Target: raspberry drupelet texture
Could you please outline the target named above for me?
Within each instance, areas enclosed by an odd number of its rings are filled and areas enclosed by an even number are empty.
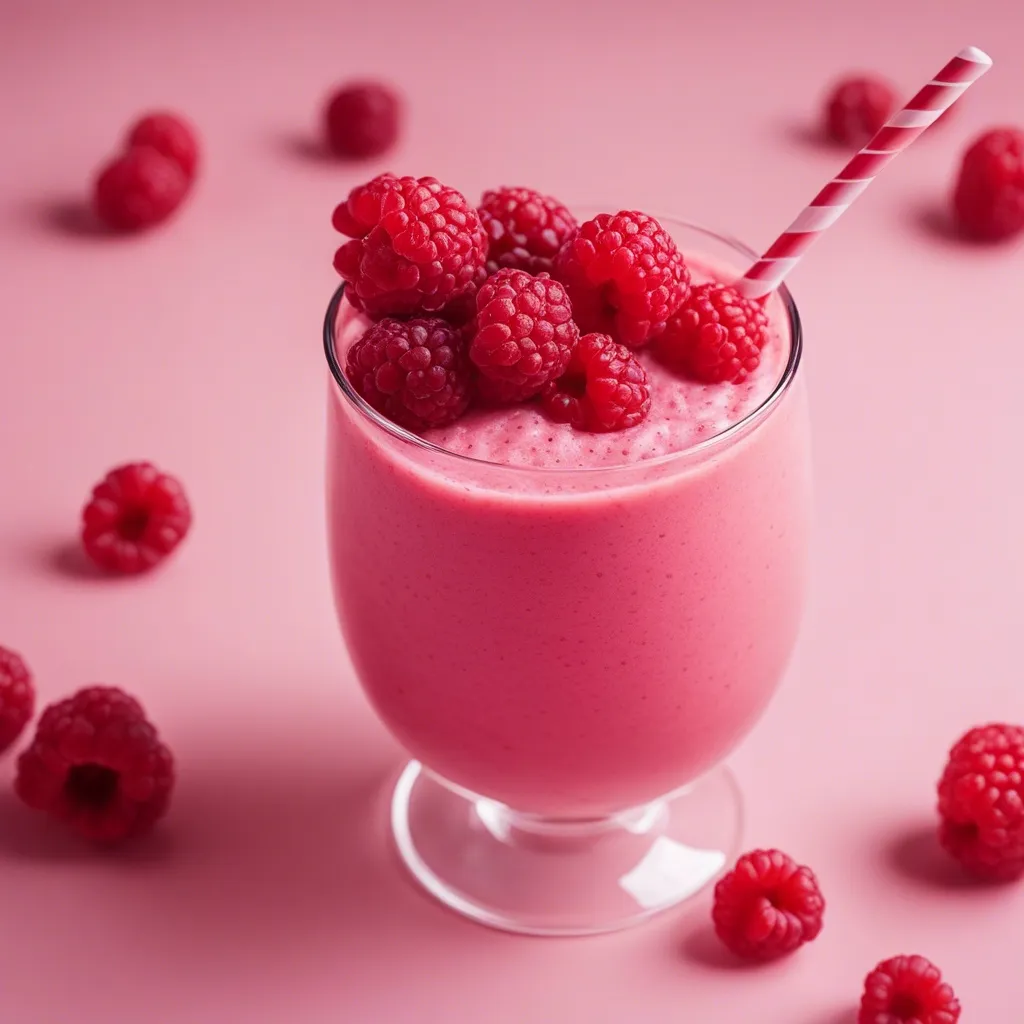
[[[690,289],[689,271],[672,238],[653,217],[635,211],[623,211],[616,214],[603,214],[583,223],[559,252],[555,265],[555,276],[566,284],[576,320],[583,332],[603,333],[630,347],[639,347],[659,334],[667,321],[686,300]]]
[[[715,888],[712,916],[716,933],[724,944],[737,955],[746,959],[768,960],[789,954],[818,936],[822,928],[825,903],[814,874],[809,868],[799,865],[788,855],[778,850],[755,850],[740,857],[732,871],[721,878]]]
[[[16,652],[0,646],[0,753],[6,751],[18,738],[32,717],[35,704],[35,692],[30,671],[24,661]]]
[[[982,241],[1001,241],[1024,231],[1024,131],[1008,127],[990,130],[974,140],[964,154],[953,196],[953,208],[959,228],[966,236]]]
[[[1024,728],[1005,724],[989,724],[969,730],[953,747],[938,785],[939,836],[942,846],[973,875],[986,880],[1005,881],[1024,876]]]
[[[503,268],[516,268],[535,274],[553,271],[555,257],[577,228],[576,220],[565,206],[555,199],[529,188],[505,187],[484,193],[478,212],[489,242],[487,270],[490,275]]]
[[[199,156],[198,138],[194,128],[180,115],[168,112],[155,112],[142,117],[130,128],[127,139],[128,149],[146,145],[178,165],[190,183],[195,178]]]
[[[875,75],[857,75],[844,78],[835,84],[827,95],[824,106],[824,129],[827,136],[837,143],[853,146],[862,146],[883,126],[896,107],[897,99],[892,85]]]
[[[31,744],[19,757],[15,787],[19,797],[30,807],[51,814],[88,839],[111,844],[146,832],[166,813],[174,784],[174,759],[137,701],[115,687],[91,686],[45,709]]]
[[[565,374],[545,386],[542,392],[542,404],[548,416],[556,422],[569,423],[577,429],[595,432],[618,431],[638,425],[645,419],[651,409],[651,396],[646,373],[633,352],[606,335],[591,333],[580,338]]]
[[[711,383],[727,382],[740,383],[759,366],[761,352],[769,339],[769,319],[763,306],[758,302],[746,299],[730,286],[712,283],[695,286],[679,312],[670,319],[663,334],[656,340],[659,353],[668,363],[683,370],[696,379]]]
[[[183,488],[178,480],[147,462],[135,462],[112,469],[93,490],[91,498],[83,509],[81,538],[84,550],[93,562],[106,571],[121,574],[133,574],[152,569],[174,551],[188,533],[192,522],[192,512]]]
[[[402,321],[386,318],[370,327],[363,336],[352,345],[347,354],[346,376],[359,393],[371,406],[396,423],[412,431],[449,424],[465,412],[471,396],[472,368],[466,353],[465,332],[438,318]]]
[[[346,84],[331,95],[324,110],[324,127],[328,148],[339,156],[353,158],[366,158],[383,154],[393,146],[399,134],[402,103],[396,91],[384,83],[372,81],[358,81]]]
[[[482,376],[508,386],[503,392],[499,388],[489,392],[491,398],[503,393],[508,401],[514,394],[527,398],[539,392],[544,385],[564,374],[579,338],[579,330],[572,318],[572,310],[564,287],[545,273],[535,276],[518,269],[503,269],[488,278],[476,295],[477,313],[469,354]]]
[[[927,959],[917,955],[905,956],[901,955],[882,961],[866,977],[856,1024],[956,1024],[960,1017],[961,1008],[952,988],[942,980],[941,971]]]
[[[95,181],[93,198],[96,215],[107,226],[118,231],[134,231],[153,226],[166,220],[179,207],[189,188],[189,179],[177,163],[149,145],[136,145],[104,166]]]
[[[374,318],[415,315],[439,311],[454,300],[477,289],[485,276],[487,239],[476,212],[459,192],[431,178],[398,177],[386,173],[355,189],[334,211],[333,226],[352,239],[337,250],[333,265],[349,287],[346,294],[352,305]]]

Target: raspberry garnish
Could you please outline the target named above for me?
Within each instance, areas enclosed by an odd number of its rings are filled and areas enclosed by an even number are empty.
[[[645,419],[651,408],[650,391],[646,373],[633,352],[606,335],[591,333],[580,338],[564,375],[546,385],[542,392],[542,403],[549,417],[558,422],[569,423],[577,429],[598,432],[616,431],[635,426]]]
[[[114,573],[133,574],[152,569],[177,547],[189,531],[192,520],[190,505],[179,481],[172,476],[161,472],[147,461],[123,465],[111,470],[95,488],[82,514],[82,543],[87,555],[101,568]]]
[[[825,132],[833,141],[858,147],[868,141],[883,125],[895,109],[897,101],[895,92],[890,84],[877,76],[857,75],[842,79],[833,86],[826,99],[824,109]]]
[[[353,239],[338,248],[333,265],[348,284],[348,301],[373,317],[404,316],[437,311],[456,298],[478,288],[485,269],[487,240],[476,212],[459,192],[429,177],[415,178],[384,174],[352,190],[347,200],[336,208],[333,217],[334,228]]]
[[[167,112],[155,112],[140,118],[130,129],[127,139],[128,148],[148,146],[179,166],[189,181],[195,178],[199,154],[196,132],[189,123],[179,115]]]
[[[638,347],[660,333],[669,317],[675,313],[686,299],[690,286],[689,271],[673,240],[655,219],[640,212],[624,211],[616,214],[602,214],[582,224],[560,251],[556,261],[556,276],[566,284],[576,320],[582,331],[604,333],[631,347]]]
[[[761,303],[746,299],[730,286],[712,283],[695,286],[681,309],[668,323],[664,332],[657,340],[658,351],[666,361],[684,370],[697,379],[711,383],[722,382],[739,383],[758,368],[761,352],[769,338],[768,317]]]
[[[502,268],[516,268],[535,274],[553,271],[555,256],[577,228],[576,220],[563,204],[532,189],[520,187],[506,187],[484,193],[478,212],[489,241],[487,270],[492,274]]]
[[[953,747],[938,786],[938,809],[940,817],[940,841],[944,848],[971,873],[981,878],[994,881],[1011,880],[1024,875],[1024,728],[1003,724],[990,724],[969,730]]]
[[[825,903],[813,872],[779,850],[755,850],[740,857],[733,870],[719,880],[714,891],[713,922],[717,935],[732,952],[746,959],[766,960],[789,954],[818,936],[822,928]]]
[[[939,969],[921,955],[893,957],[878,964],[866,977],[858,1016],[856,1024],[956,1024],[960,1016],[960,1005],[951,987],[943,981]]]
[[[957,221],[965,235],[984,241],[998,241],[1014,236],[1024,228],[1024,131],[1010,127],[991,130],[974,140],[964,155],[953,197],[953,206]]]
[[[464,413],[469,403],[472,375],[471,365],[467,357],[465,334],[442,319],[397,320],[388,318],[372,325],[350,348],[347,355],[346,375],[361,396],[374,408],[396,423],[412,431],[449,424]]]
[[[396,92],[384,83],[369,81],[359,81],[347,84],[333,93],[329,99],[324,112],[325,131],[328,146],[336,155],[352,158],[365,158],[380,155],[392,147],[398,137],[402,103]]]
[[[128,231],[146,228],[166,220],[179,206],[189,188],[189,180],[179,165],[151,146],[137,145],[104,166],[96,179],[94,190],[94,209],[101,221],[115,230]]]
[[[31,719],[34,710],[35,694],[30,671],[21,657],[13,651],[0,646],[0,752],[7,750],[18,738],[25,727]]]
[[[15,787],[20,798],[32,808],[50,813],[90,840],[116,842],[146,832],[167,810],[174,782],[173,758],[137,701],[117,688],[93,685],[45,709],[31,744],[19,757]]]

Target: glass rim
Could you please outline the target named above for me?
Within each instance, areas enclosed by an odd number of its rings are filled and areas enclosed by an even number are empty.
[[[370,423],[396,439],[424,451],[472,465],[512,473],[579,475],[584,474],[611,474],[663,466],[678,461],[687,461],[712,454],[716,449],[727,447],[773,411],[793,383],[802,360],[803,344],[802,323],[794,298],[784,283],[776,289],[783,303],[790,329],[790,349],[785,368],[772,390],[756,407],[735,423],[696,444],[654,458],[608,466],[544,467],[497,462],[451,451],[393,422],[369,405],[347,379],[336,352],[335,326],[347,284],[343,281],[335,290],[328,304],[323,327],[324,352],[331,375],[345,399]],[[759,258],[759,254],[737,239],[672,216],[653,215],[657,220],[693,231],[728,246],[753,262]]]

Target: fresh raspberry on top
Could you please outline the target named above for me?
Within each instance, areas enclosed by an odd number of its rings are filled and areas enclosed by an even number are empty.
[[[484,193],[478,213],[489,240],[488,259],[488,272],[492,274],[502,268],[516,268],[535,274],[553,271],[555,256],[577,228],[576,220],[563,204],[532,189],[520,187],[506,187]]]
[[[17,739],[32,717],[35,703],[35,692],[30,671],[21,657],[13,651],[0,646],[0,753],[8,749]]]
[[[176,478],[160,471],[147,461],[119,466],[112,470],[95,487],[82,513],[82,541],[85,552],[99,567],[112,573],[131,574],[143,572],[153,568],[175,550],[189,531],[192,520],[191,508],[182,486]]]
[[[104,166],[95,180],[93,199],[95,211],[100,220],[110,228],[120,231],[132,231],[146,228],[164,221],[179,207],[189,188],[189,179],[177,163],[149,145],[137,145]]]
[[[895,92],[891,85],[882,78],[872,75],[856,75],[844,78],[835,84],[827,95],[824,106],[824,126],[827,136],[837,143],[853,146],[860,146],[867,142],[883,125],[896,108],[897,100]]]
[[[758,368],[761,352],[769,340],[769,320],[763,306],[758,302],[746,299],[731,286],[711,283],[694,287],[680,311],[670,319],[664,332],[657,340],[658,353],[669,363],[682,369],[698,380],[711,383],[726,382],[739,383]]]
[[[965,235],[983,241],[997,241],[1009,238],[1024,230],[1024,131],[1008,127],[991,130],[978,137],[965,152],[953,196],[953,206],[958,225]]]
[[[825,903],[814,874],[808,867],[799,865],[785,853],[774,849],[752,851],[740,857],[732,871],[721,878],[715,888],[712,916],[716,934],[732,952],[746,959],[767,960],[789,954],[818,936],[822,928]]]
[[[633,352],[606,335],[591,333],[580,338],[564,375],[545,386],[541,394],[543,407],[550,418],[558,422],[569,423],[577,429],[598,432],[617,431],[636,426],[645,419],[651,409],[651,396],[646,373]]]
[[[524,398],[536,393],[547,383],[563,374],[579,338],[579,330],[572,318],[572,312],[564,287],[545,273],[533,276],[524,270],[502,269],[488,278],[477,294],[477,317],[469,354],[482,375],[515,387]]]
[[[485,270],[487,239],[477,214],[460,193],[430,177],[418,178],[383,174],[356,188],[334,212],[333,226],[352,240],[338,248],[333,265],[348,285],[348,301],[372,317],[403,316],[439,311],[453,300],[478,288]]]
[[[131,127],[127,139],[128,148],[148,146],[179,166],[190,182],[195,177],[199,155],[198,139],[194,129],[182,116],[168,112],[155,112],[142,117]]]
[[[940,819],[940,840],[944,848],[971,873],[981,878],[995,881],[1016,879],[1024,873],[1024,727],[1002,724],[990,724],[969,730],[953,747],[938,786],[938,808]]]
[[[93,685],[45,709],[31,744],[19,757],[14,789],[28,806],[51,814],[88,839],[110,844],[146,832],[167,811],[174,782],[174,766],[170,750],[162,743],[138,702],[117,688]]]
[[[399,134],[402,103],[396,91],[384,83],[371,81],[356,81],[339,88],[330,96],[324,111],[324,129],[329,150],[340,156],[351,158],[366,158],[382,154],[393,146]]]
[[[348,350],[346,376],[367,403],[396,423],[413,431],[449,424],[463,414],[469,405],[473,370],[467,357],[465,333],[441,319],[417,319],[404,321],[388,318],[372,325]]]
[[[560,251],[556,260],[556,276],[566,284],[580,331],[604,333],[631,347],[641,346],[662,331],[666,322],[680,307],[689,293],[690,277],[688,269],[672,238],[654,218],[640,212],[625,211],[615,214],[603,214],[583,223]]]
[[[960,1017],[960,1005],[951,987],[943,981],[939,969],[923,956],[895,956],[878,964],[866,977],[856,1024],[956,1024]]]

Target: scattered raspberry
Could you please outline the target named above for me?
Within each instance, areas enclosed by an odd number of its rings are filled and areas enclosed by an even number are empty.
[[[110,572],[122,574],[139,573],[153,568],[178,546],[191,528],[192,513],[182,486],[177,479],[161,472],[148,462],[126,464],[114,469],[95,487],[82,515],[82,541],[85,552],[98,566]]]
[[[1009,238],[1024,230],[1024,131],[1014,128],[1000,128],[986,132],[974,141],[964,155],[953,197],[954,212],[960,228],[967,236],[984,241],[997,241]]]
[[[492,274],[502,268],[517,268],[532,274],[551,273],[554,268],[554,260],[561,248],[577,228],[577,223],[568,209],[556,200],[532,189],[517,187],[484,192],[478,213],[489,239],[488,273]]]
[[[138,702],[117,688],[92,685],[45,709],[31,744],[19,757],[15,790],[28,807],[48,812],[90,840],[113,843],[145,832],[166,812],[174,783],[174,769],[171,751],[162,743]]]
[[[878,76],[849,76],[836,83],[826,98],[824,110],[825,132],[833,141],[850,146],[860,146],[869,140],[883,125],[896,108],[896,95],[891,85]]]
[[[960,1016],[960,1005],[951,987],[942,981],[940,970],[924,957],[915,955],[894,957],[878,964],[866,978],[858,1016],[856,1024],[956,1024]]]
[[[35,703],[35,693],[30,672],[23,660],[17,653],[0,646],[0,753],[8,749],[18,738],[32,717]]]
[[[576,320],[582,331],[610,334],[618,341],[631,347],[638,347],[660,333],[669,317],[677,311],[688,296],[690,284],[689,271],[673,240],[655,219],[643,213],[624,211],[617,214],[602,214],[582,224],[561,250],[556,260],[556,276],[566,284]]]
[[[94,208],[99,219],[110,228],[121,231],[137,230],[149,227],[166,220],[179,206],[189,187],[189,180],[178,164],[151,147],[139,145],[105,165],[97,177],[94,188]]]
[[[130,130],[127,139],[128,149],[147,145],[178,165],[190,182],[195,178],[199,154],[197,135],[191,125],[179,115],[167,112],[157,112],[145,116],[138,120]]]
[[[481,404],[488,406],[504,406],[528,401],[538,395],[537,390],[528,386],[520,385],[502,380],[488,377],[478,373],[475,379],[475,393]]]
[[[349,286],[347,295],[351,303],[374,317],[411,315],[440,310],[454,299],[478,288],[485,267],[487,240],[477,214],[460,193],[427,176],[419,179],[384,174],[352,190],[347,200],[336,208],[333,217],[334,228],[353,239],[338,248],[333,265]]]
[[[713,919],[715,930],[722,942],[736,955],[749,959],[766,960],[789,954],[818,936],[822,928],[825,903],[814,874],[809,868],[799,865],[788,855],[778,850],[755,850],[740,857],[735,867],[717,883],[714,894]]]
[[[651,408],[650,391],[646,373],[634,354],[625,346],[615,342],[607,335],[592,333],[580,338],[567,370],[563,376],[545,386],[541,394],[545,411],[554,421],[570,423],[576,429],[600,432],[623,430],[637,425],[645,419]]]
[[[473,370],[467,357],[464,333],[441,319],[398,320],[387,318],[373,325],[348,351],[346,374],[360,395],[374,408],[396,423],[412,431],[449,424],[463,414],[469,403]]]
[[[724,382],[739,383],[756,370],[760,361],[760,354],[769,339],[769,319],[761,303],[744,298],[732,287],[719,284],[704,284],[693,288],[687,300],[677,315],[670,319],[664,332],[657,340],[658,351],[666,361],[684,370],[697,379],[711,383]]]
[[[939,836],[943,847],[971,873],[987,880],[1012,880],[1024,874],[1024,728],[1002,724],[991,724],[969,730],[953,747],[938,786],[938,808],[941,821]]]
[[[401,101],[396,91],[381,82],[360,81],[348,84],[334,92],[329,99],[324,111],[325,133],[329,149],[337,155],[350,158],[366,158],[382,154],[391,148],[398,137],[401,114]]]

